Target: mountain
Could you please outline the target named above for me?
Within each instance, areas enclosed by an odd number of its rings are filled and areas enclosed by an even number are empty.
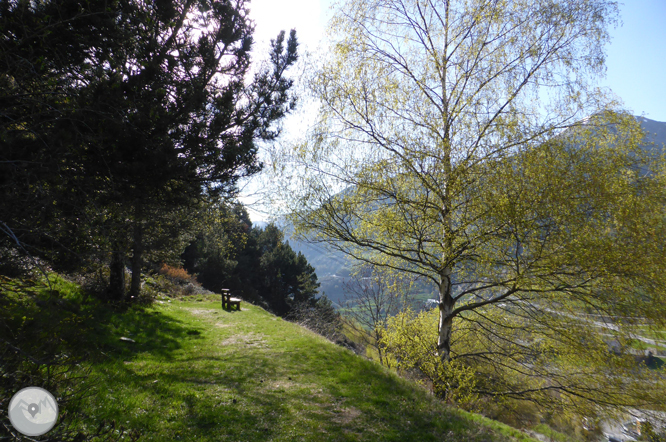
[[[642,127],[646,132],[648,141],[656,144],[648,148],[651,150],[656,149],[662,152],[666,151],[666,122],[660,122],[642,117],[635,117],[640,122]]]
[[[344,284],[349,278],[352,264],[346,255],[341,252],[327,248],[326,245],[319,243],[310,243],[298,240],[294,237],[293,226],[283,220],[279,224],[287,240],[294,251],[303,253],[310,264],[315,268],[318,279],[321,285],[319,289],[320,293],[325,295],[338,306],[344,301]]]

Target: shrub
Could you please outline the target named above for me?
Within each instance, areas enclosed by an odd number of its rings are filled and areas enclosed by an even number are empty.
[[[196,278],[188,273],[186,270],[181,267],[174,267],[167,264],[162,264],[159,270],[159,273],[169,278],[174,282],[183,283],[181,284],[193,283],[193,284],[197,283]]]
[[[290,311],[284,318],[290,321],[294,322],[316,333],[337,344],[351,349],[356,350],[354,343],[348,340],[342,331],[343,325],[340,315],[333,306],[331,301],[324,295],[314,301],[307,301],[296,303],[292,306]]]
[[[475,392],[477,381],[474,369],[456,360],[442,362],[437,353],[437,310],[424,311],[418,314],[410,309],[406,309],[387,320],[385,328],[381,334],[379,345],[384,351],[386,358],[387,366],[395,368],[404,373],[416,374],[418,382],[431,388],[434,393],[448,403],[454,403],[463,408],[470,410],[476,410],[479,402],[479,395]]]

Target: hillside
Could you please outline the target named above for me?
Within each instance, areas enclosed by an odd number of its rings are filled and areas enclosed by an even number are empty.
[[[255,441],[501,441],[532,440],[516,430],[499,423],[443,405],[414,383],[404,380],[382,367],[330,342],[295,324],[284,321],[257,307],[243,303],[241,312],[223,311],[216,295],[199,295],[179,299],[162,296],[152,305],[119,312],[100,305],[75,305],[83,292],[73,284],[58,279],[55,290],[66,300],[41,313],[40,323],[30,321],[40,309],[32,302],[46,299],[46,291],[43,285],[4,279],[1,286],[5,306],[3,324],[18,320],[22,325],[18,331],[25,329],[38,334],[40,325],[59,321],[55,328],[72,347],[67,351],[69,358],[82,351],[99,351],[86,376],[83,369],[68,383],[71,395],[84,398],[61,405],[60,426],[72,425],[92,433],[102,421],[112,422],[144,441],[198,440]],[[28,285],[32,298],[24,298],[22,292]],[[68,309],[59,311],[60,304]]]
[[[294,251],[302,253],[315,269],[320,285],[319,292],[326,295],[338,308],[347,298],[345,291],[345,285],[350,279],[350,272],[352,268],[352,260],[342,252],[328,248],[322,243],[310,243],[297,240],[293,235],[293,227],[283,221],[280,225],[285,237]],[[436,288],[425,282],[415,288],[412,298],[412,307],[418,310],[424,306],[426,299],[436,297]]]
[[[351,265],[347,257],[341,252],[327,249],[324,244],[313,244],[297,240],[288,234],[289,230],[285,229],[285,237],[293,249],[304,254],[311,265],[316,269],[316,273],[321,286],[319,290],[335,303],[339,304],[343,302],[345,296],[343,288],[345,283],[348,279]]]
[[[666,122],[661,122],[645,118],[646,117],[636,117],[639,122],[640,122],[643,129],[647,134],[647,141],[650,142],[655,143],[654,147],[659,150],[663,152],[666,144]]]

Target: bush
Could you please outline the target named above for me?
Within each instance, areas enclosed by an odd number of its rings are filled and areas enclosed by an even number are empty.
[[[182,284],[192,283],[193,284],[197,284],[196,278],[188,273],[184,268],[179,267],[179,268],[171,266],[167,264],[162,264],[159,270],[159,273],[169,278],[174,282]]]
[[[298,324],[318,334],[335,343],[349,348],[355,351],[355,345],[345,337],[342,331],[343,325],[340,315],[335,309],[329,299],[325,295],[314,301],[306,301],[294,304],[285,319]]]
[[[438,311],[434,310],[425,311],[418,314],[408,308],[387,320],[385,328],[381,335],[379,346],[383,349],[388,367],[395,367],[400,371],[415,374],[418,382],[431,388],[436,395],[448,403],[453,403],[467,410],[476,410],[479,403],[479,395],[475,392],[477,380],[474,368],[454,360],[443,363],[436,352]]]

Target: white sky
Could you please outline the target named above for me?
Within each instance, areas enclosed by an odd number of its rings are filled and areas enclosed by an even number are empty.
[[[249,6],[251,18],[255,21],[253,60],[257,61],[266,60],[269,50],[270,40],[275,38],[282,29],[288,34],[291,29],[296,29],[299,46],[299,54],[316,51],[319,44],[325,33],[326,24],[330,15],[330,0],[250,0]],[[264,221],[269,218],[269,214],[259,211],[261,206],[257,205],[257,201],[262,199],[263,184],[261,175],[248,180],[239,198],[246,206],[253,222]],[[282,142],[297,137],[299,132],[298,128],[304,125],[300,119],[302,115],[287,116],[284,122],[284,130],[281,138]]]
[[[609,87],[623,100],[627,108],[637,115],[641,115],[654,120],[666,122],[666,0],[626,0],[625,4],[620,4],[623,27],[611,30],[613,40],[608,48],[607,69],[607,77],[600,85]],[[265,58],[268,52],[270,38],[275,38],[280,30],[296,29],[301,53],[315,50],[324,35],[326,24],[330,15],[330,0],[251,0],[250,6],[251,16],[256,23],[255,36],[255,60]],[[292,138],[298,135],[289,132],[297,131],[300,126],[292,120],[285,123],[284,138]],[[267,216],[248,207],[253,221],[265,220]],[[242,201],[247,204],[251,202],[251,198],[241,197]],[[251,182],[248,189],[256,189],[257,184]]]
[[[270,39],[274,39],[282,29],[288,33],[292,28],[296,28],[299,41],[302,45],[314,48],[319,40],[323,35],[326,23],[325,14],[328,10],[328,0],[251,0],[249,7],[251,16],[255,22],[256,26],[254,35],[255,39],[255,51],[257,55],[266,54]]]

